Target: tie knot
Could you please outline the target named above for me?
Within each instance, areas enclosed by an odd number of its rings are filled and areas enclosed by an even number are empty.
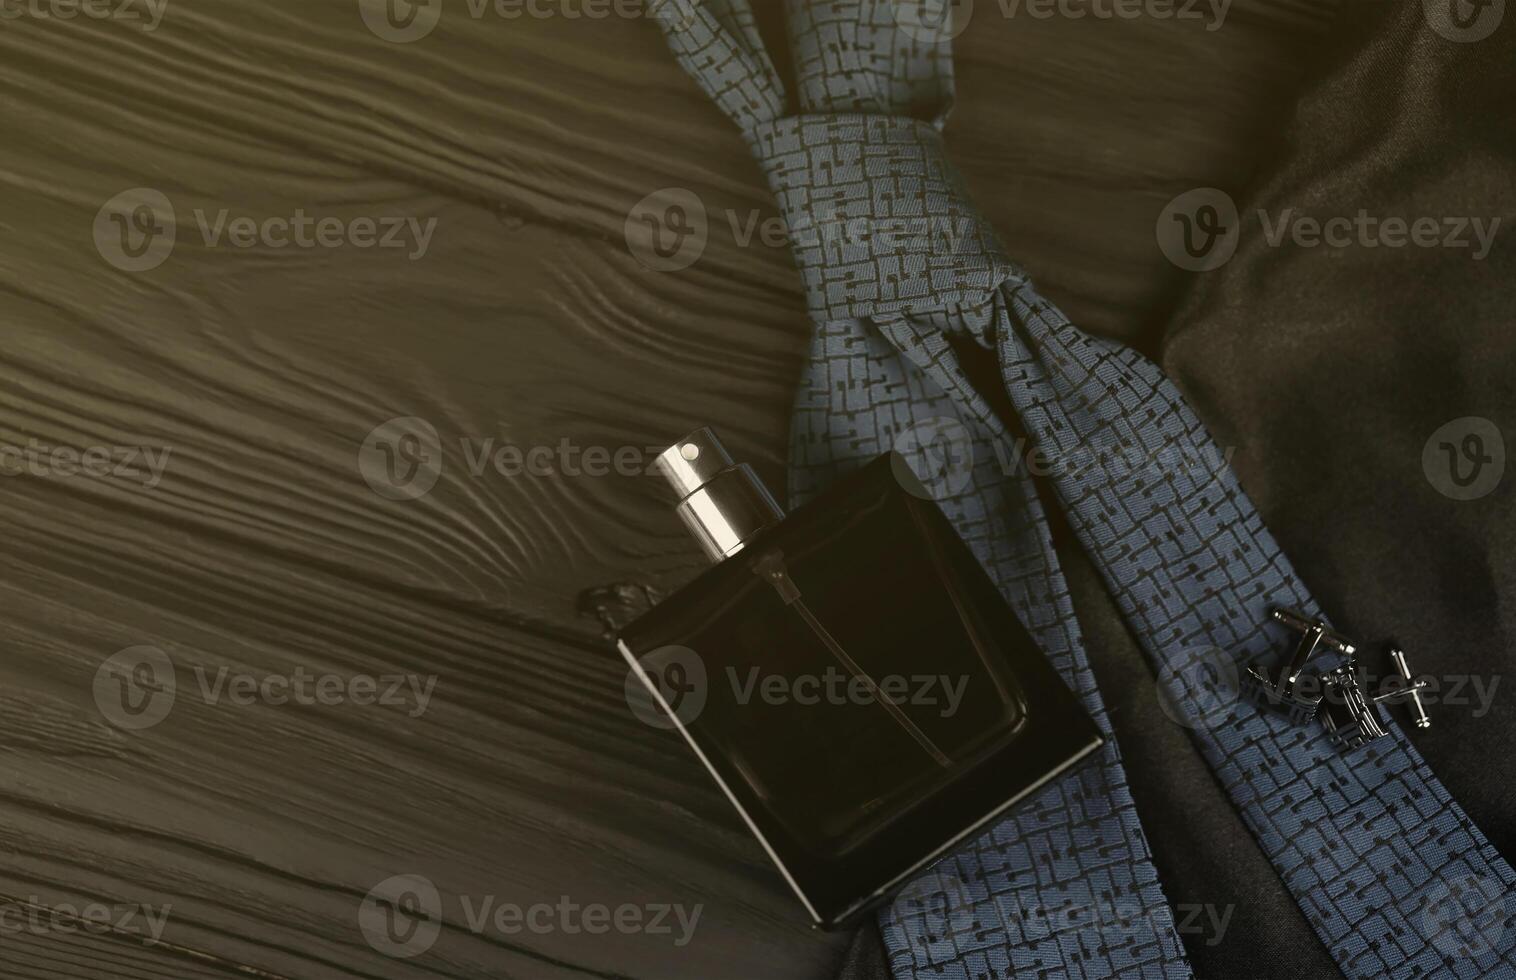
[[[884,318],[902,314],[927,315],[982,308],[989,294],[1009,279],[1022,280],[1023,275],[1007,258],[994,233],[967,196],[961,177],[947,159],[940,133],[929,122],[900,116],[855,114],[788,116],[753,126],[746,132],[786,221],[812,315],[821,320]]]

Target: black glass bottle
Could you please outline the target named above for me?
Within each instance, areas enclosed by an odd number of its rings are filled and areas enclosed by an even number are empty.
[[[1025,795],[1099,746],[1099,733],[936,505],[899,457],[883,456],[785,517],[748,466],[734,464],[711,431],[702,428],[662,453],[658,466],[679,494],[678,512],[717,564],[624,630],[619,645],[633,671],[629,693],[646,694],[696,751],[820,926],[840,927]]]

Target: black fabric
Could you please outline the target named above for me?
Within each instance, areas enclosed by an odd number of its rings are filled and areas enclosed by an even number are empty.
[[[1516,604],[1516,472],[1478,500],[1454,500],[1439,491],[1422,458],[1425,444],[1444,424],[1469,416],[1487,419],[1509,439],[1516,438],[1516,321],[1513,301],[1516,222],[1516,25],[1504,24],[1485,40],[1457,42],[1434,30],[1423,2],[1345,2],[1327,52],[1250,193],[1236,195],[1242,228],[1236,254],[1221,268],[1194,275],[1167,330],[1161,360],[1232,458],[1245,487],[1309,585],[1341,628],[1363,641],[1367,661],[1380,658],[1380,638],[1397,637],[1417,670],[1437,675],[1446,698],[1457,675],[1477,675],[1493,696],[1481,718],[1478,704],[1433,706],[1433,728],[1413,736],[1441,779],[1503,854],[1512,854],[1516,790],[1510,746],[1516,742],[1516,694],[1502,687]],[[1086,560],[1061,546],[1096,676],[1108,705],[1166,894],[1183,923],[1192,905],[1230,916],[1221,938],[1204,911],[1182,934],[1192,963],[1201,978],[1333,976],[1336,969],[1182,730],[1160,710],[1150,672]],[[1468,248],[1270,244],[1266,235],[1288,210],[1292,216],[1418,219],[1501,218],[1492,246],[1481,260]],[[848,980],[888,980],[876,927],[869,925],[856,939],[841,973]]]
[[[859,928],[845,954],[838,976],[838,980],[891,980],[892,975],[889,968],[887,957],[876,916],[866,916],[864,924]]]
[[[1423,467],[1423,449],[1437,431],[1456,419],[1479,416],[1516,440],[1516,90],[1516,16],[1484,40],[1456,43],[1433,30],[1418,3],[1351,2],[1344,12],[1341,51],[1355,53],[1332,67],[1301,103],[1278,164],[1243,209],[1241,245],[1229,264],[1198,276],[1170,329],[1162,360],[1221,444],[1235,448],[1234,466],[1263,516],[1335,623],[1380,657],[1379,639],[1394,636],[1405,646],[1415,668],[1443,679],[1465,673],[1496,684],[1487,714],[1479,718],[1477,704],[1433,707],[1433,727],[1412,737],[1446,787],[1504,855],[1516,848],[1516,690],[1504,689],[1516,617],[1516,472],[1507,472],[1486,497],[1452,500],[1434,484],[1447,484],[1447,462],[1434,448],[1432,466]],[[1310,215],[1502,220],[1484,260],[1467,247],[1270,247],[1257,209],[1273,223],[1290,207]]]

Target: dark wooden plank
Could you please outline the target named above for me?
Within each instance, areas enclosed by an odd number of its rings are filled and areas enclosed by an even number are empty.
[[[834,954],[827,939],[807,928],[761,854],[675,738],[637,723],[624,703],[624,669],[602,649],[552,642],[456,609],[255,555],[232,558],[223,544],[204,538],[168,539],[149,522],[122,519],[107,538],[87,505],[65,520],[40,518],[9,536],[16,553],[3,599],[12,630],[2,681],[12,710],[4,713],[0,842],[8,856],[0,892],[31,895],[42,881],[62,883],[72,893],[173,905],[168,940],[286,976],[570,976],[701,977],[730,962],[786,964],[800,975],[823,972]],[[576,903],[703,905],[691,942],[677,947],[663,934],[472,936],[464,912],[463,897],[529,905],[570,897]],[[432,700],[401,705],[210,703],[203,691],[222,667],[255,675],[414,675],[436,679]],[[367,892],[401,872],[428,877],[444,895],[442,938],[425,958],[390,961],[367,947],[356,916]],[[123,731],[103,715],[93,687],[105,655],[144,643],[164,650],[174,663],[178,689],[167,718],[144,731]]]
[[[193,953],[156,946],[147,946],[91,931],[81,926],[64,932],[23,929],[8,933],[0,947],[0,966],[8,980],[49,980],[89,978],[107,978],[111,980],[161,980],[167,976],[179,980],[269,980],[269,975],[218,962]]]

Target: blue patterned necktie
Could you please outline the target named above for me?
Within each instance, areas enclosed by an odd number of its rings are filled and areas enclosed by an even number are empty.
[[[789,1],[787,11],[799,112],[787,115],[785,89],[763,47],[746,0],[669,0],[655,11],[678,61],[743,131],[787,219],[816,332],[792,423],[790,500],[796,504],[845,472],[891,449],[908,451],[945,438],[971,464],[935,473],[937,500],[1109,739],[1098,761],[1054,783],[938,868],[880,918],[895,977],[985,980],[1015,976],[1188,977],[1190,973],[1140,827],[1031,474],[1006,462],[1042,457],[1054,494],[1219,781],[1344,974],[1355,977],[1468,977],[1516,974],[1516,928],[1508,911],[1516,877],[1388,719],[1389,736],[1346,754],[1320,731],[1231,702],[1218,708],[1195,679],[1208,651],[1225,651],[1227,668],[1277,653],[1281,634],[1264,623],[1275,606],[1319,612],[1183,397],[1155,366],[1130,349],[1081,333],[1035,291],[970,203],[940,139],[953,91],[950,47],[931,27],[913,22],[920,0]],[[1025,439],[968,380],[959,359],[992,358]],[[1111,464],[1117,458],[1168,461],[1163,467]]]

